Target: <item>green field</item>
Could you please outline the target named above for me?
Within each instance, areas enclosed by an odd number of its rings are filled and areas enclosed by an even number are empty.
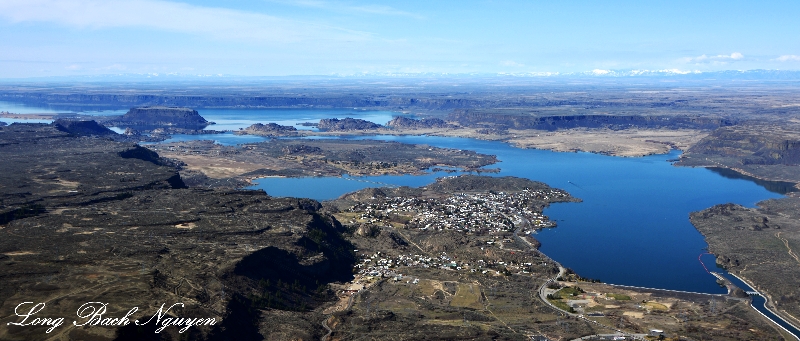
[[[450,303],[451,306],[461,307],[465,307],[477,309],[482,309],[483,307],[480,301],[480,286],[473,284],[467,284],[459,283],[457,290],[455,294]]]
[[[609,293],[605,295],[608,297],[613,298],[616,300],[631,300],[631,297],[627,295],[619,294],[615,294]]]

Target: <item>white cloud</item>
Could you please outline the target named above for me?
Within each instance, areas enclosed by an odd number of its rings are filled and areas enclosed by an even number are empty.
[[[606,75],[610,73],[612,71],[600,69],[595,69],[591,71],[592,74],[597,75]]]
[[[99,70],[110,71],[120,71],[127,70],[127,67],[124,65],[118,64],[115,64],[111,65],[98,68]]]
[[[419,19],[424,19],[425,17],[419,14],[400,10],[393,7],[382,5],[370,5],[356,6],[345,4],[347,3],[332,1],[310,0],[273,0],[276,2],[303,7],[323,9],[339,12],[351,12],[395,16],[404,16]]]
[[[705,54],[695,57],[687,57],[682,59],[684,62],[701,64],[702,63],[725,63],[729,61],[735,61],[740,60],[744,58],[743,54],[739,52],[734,52],[729,55],[722,54],[709,56]]]
[[[526,65],[524,64],[515,62],[515,61],[508,60],[500,63],[502,66],[517,67],[523,67]]]
[[[14,23],[27,22],[49,22],[72,27],[92,29],[122,27],[135,27],[203,35],[219,39],[286,42],[317,39],[353,40],[367,38],[370,34],[306,22],[300,22],[263,14],[220,8],[198,6],[182,3],[156,0],[3,0],[0,3],[0,15]]]
[[[800,55],[783,55],[773,60],[782,62],[793,61],[800,61]]]
[[[643,75],[660,74],[683,75],[695,73],[700,73],[700,71],[695,70],[695,71],[676,69],[668,69],[650,70],[644,69],[646,70],[632,70],[627,73],[630,75]]]

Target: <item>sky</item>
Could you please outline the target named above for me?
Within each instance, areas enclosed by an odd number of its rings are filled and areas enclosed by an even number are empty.
[[[487,74],[506,73],[540,75],[598,70],[655,70],[704,71],[763,69],[800,70],[800,1],[703,1],[699,0],[645,1],[483,1],[409,0],[399,1],[277,0],[177,1],[151,0],[0,0],[0,78],[15,78],[149,73],[168,74],[259,76],[447,73],[452,74]]]

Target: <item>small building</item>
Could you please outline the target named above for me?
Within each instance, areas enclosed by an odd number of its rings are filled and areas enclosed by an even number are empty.
[[[571,307],[577,309],[582,309],[586,307],[589,303],[591,301],[587,300],[567,300],[567,304]]]
[[[551,341],[550,339],[544,336],[540,335],[533,335],[535,336],[531,336],[531,341]]]

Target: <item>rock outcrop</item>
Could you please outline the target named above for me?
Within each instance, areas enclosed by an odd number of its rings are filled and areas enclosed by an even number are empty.
[[[200,116],[197,111],[189,108],[179,107],[175,107],[154,106],[152,107],[144,107],[132,108],[125,114],[121,116],[112,116],[101,122],[107,126],[132,127],[138,130],[151,130],[157,128],[164,128],[169,127],[193,130],[201,130],[213,123]]]
[[[289,126],[280,125],[275,123],[270,123],[266,124],[256,123],[242,130],[235,133],[240,134],[246,134],[264,136],[289,136],[296,135],[297,130],[295,127]]]
[[[800,173],[796,170],[800,163],[800,126],[790,123],[780,125],[748,124],[719,128],[687,150],[678,164],[688,166],[723,167],[751,177],[766,180],[800,183]]]
[[[727,127],[718,129],[689,149],[688,153],[697,154],[721,155],[739,157],[741,165],[774,165],[778,164],[789,165],[800,165],[800,134],[775,127],[764,126],[759,129],[753,126],[747,127]]]
[[[74,120],[58,119],[53,122],[53,124],[58,130],[72,134],[79,135],[87,135],[110,136],[116,135],[118,134],[93,120],[80,120],[78,121]]]
[[[323,131],[343,131],[364,130],[377,129],[383,127],[380,125],[366,120],[350,118],[349,117],[341,120],[335,118],[331,119],[323,119],[319,121],[318,128]]]
[[[443,120],[438,118],[433,118],[413,119],[399,116],[394,118],[386,124],[387,126],[392,128],[411,129],[418,129],[441,128],[448,128],[453,126],[448,124]]]

